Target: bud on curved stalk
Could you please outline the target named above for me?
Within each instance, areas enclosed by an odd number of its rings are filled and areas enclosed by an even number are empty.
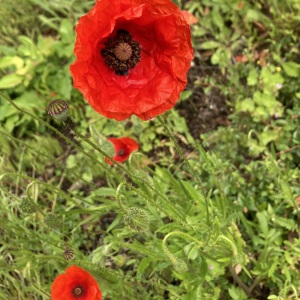
[[[182,272],[186,272],[188,269],[187,265],[183,260],[175,258],[176,260],[173,262],[172,262],[174,270],[179,273]]]
[[[21,202],[19,206],[23,213],[27,213],[29,214],[33,213],[37,211],[37,207],[36,206],[33,202],[33,201],[27,198],[24,198]]]
[[[49,214],[44,218],[44,222],[47,227],[54,230],[54,229],[58,229],[62,227],[62,221],[61,217],[54,214]]]
[[[126,212],[124,216],[124,221],[127,226],[132,230],[137,232],[141,232],[146,231],[149,227],[149,218],[145,211],[139,208],[135,207],[130,207]]]

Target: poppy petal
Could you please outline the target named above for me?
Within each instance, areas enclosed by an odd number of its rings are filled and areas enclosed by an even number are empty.
[[[186,21],[189,25],[197,24],[198,23],[198,19],[192,14],[188,11],[186,10],[182,10],[182,13]]]
[[[72,300],[76,299],[85,300],[102,300],[102,294],[100,290],[97,282],[90,273],[76,266],[72,266],[67,268],[65,274],[61,274],[56,277],[52,285],[51,290],[51,294],[52,300]],[[79,287],[83,289],[83,293],[82,296],[76,297],[73,295],[75,287]]]
[[[96,111],[104,116],[118,120],[122,120],[134,114],[143,120],[147,120],[173,107],[179,98],[180,92],[185,88],[187,81],[187,74],[193,55],[191,43],[190,29],[178,7],[169,0],[113,0],[99,0],[91,11],[80,19],[76,28],[77,36],[74,51],[77,59],[70,69],[73,78],[74,86],[80,90],[85,98]],[[109,37],[115,36],[119,29],[128,31],[135,41],[140,45],[141,51],[140,61],[135,66],[129,70],[127,75],[118,75],[107,63],[100,53]]]
[[[127,137],[122,137],[124,138],[108,138],[108,142],[109,141],[114,145],[115,153],[116,155],[112,157],[115,161],[120,162],[126,161],[129,157],[131,153],[137,150],[138,150],[139,146],[137,142],[131,138]],[[108,164],[112,164],[112,160],[111,162],[108,158],[105,159]]]

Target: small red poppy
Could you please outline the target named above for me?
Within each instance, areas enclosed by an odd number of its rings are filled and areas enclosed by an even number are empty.
[[[109,140],[114,146],[115,152],[115,156],[112,157],[115,161],[120,162],[122,162],[128,159],[131,153],[137,150],[138,150],[139,146],[137,142],[134,140],[128,137],[123,137],[125,138],[108,138],[108,142]],[[112,164],[110,160],[106,158],[107,163]]]
[[[74,52],[77,58],[74,64],[70,68],[73,79],[74,86],[79,89],[85,98],[96,111],[104,116],[118,120],[123,120],[134,114],[143,120],[148,120],[160,114],[173,107],[179,98],[181,92],[187,84],[187,75],[193,55],[191,40],[190,28],[179,8],[170,0],[97,0],[95,6],[79,20],[76,30],[77,35]]]
[[[102,300],[102,294],[100,290],[97,282],[90,273],[74,265],[66,269],[66,273],[58,275],[55,279],[52,285],[51,290],[51,299],[54,300]]]

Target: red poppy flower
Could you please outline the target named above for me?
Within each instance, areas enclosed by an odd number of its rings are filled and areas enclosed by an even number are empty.
[[[114,146],[116,156],[112,157],[115,161],[120,162],[122,162],[128,159],[131,153],[137,150],[138,150],[139,146],[137,142],[134,140],[128,137],[123,137],[125,138],[108,138],[108,139]],[[110,160],[106,158],[107,163],[112,164]]]
[[[186,21],[189,25],[197,24],[198,23],[198,19],[192,14],[188,11],[186,10],[182,10],[182,13]]]
[[[52,300],[102,300],[102,294],[96,281],[90,273],[74,265],[66,269],[66,273],[61,275],[57,276],[52,285],[51,294]]]
[[[190,28],[179,8],[170,0],[97,0],[92,10],[80,19],[76,28],[77,35],[74,52],[77,58],[74,64],[70,68],[74,84],[97,112],[109,118],[113,118],[117,120],[123,120],[134,114],[144,120],[150,119],[173,107],[177,101],[181,91],[185,88],[187,81],[187,75],[193,55],[191,41]]]

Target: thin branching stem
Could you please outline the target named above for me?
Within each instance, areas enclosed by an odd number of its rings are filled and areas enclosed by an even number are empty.
[[[203,186],[198,174],[192,166],[184,154],[176,139],[174,135],[171,131],[165,120],[161,116],[157,116],[157,118],[160,123],[166,131],[169,137],[172,141],[174,144],[175,148],[180,156],[184,161],[188,167],[195,179],[198,185],[202,191],[203,193],[204,189]],[[206,212],[206,216],[207,224],[210,225],[209,211],[209,207],[208,200],[206,196],[204,196],[205,202]]]

